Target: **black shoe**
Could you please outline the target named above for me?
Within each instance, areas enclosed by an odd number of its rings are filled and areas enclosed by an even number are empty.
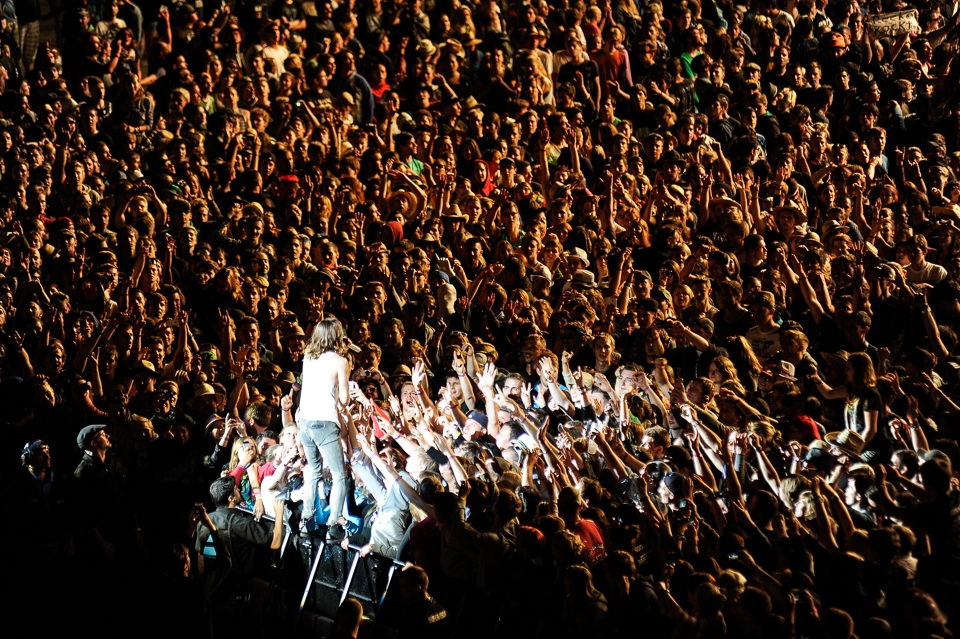
[[[347,537],[344,527],[340,524],[334,524],[327,529],[326,540],[328,542],[338,543]]]

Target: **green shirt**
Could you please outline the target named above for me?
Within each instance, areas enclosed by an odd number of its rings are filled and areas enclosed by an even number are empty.
[[[406,164],[417,176],[421,176],[425,166],[423,162],[420,161],[414,157],[409,160]]]

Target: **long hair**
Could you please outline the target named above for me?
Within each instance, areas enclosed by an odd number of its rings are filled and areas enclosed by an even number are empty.
[[[245,443],[251,445],[256,449],[257,447],[256,440],[250,437],[239,437],[234,442],[231,448],[231,458],[229,466],[231,471],[236,468],[239,463],[239,454],[241,448]]]
[[[858,352],[850,354],[847,363],[852,369],[853,373],[853,378],[850,384],[850,394],[854,396],[860,396],[866,388],[872,387],[876,386],[876,375],[872,361],[866,353]]]
[[[304,359],[318,359],[324,352],[332,351],[340,355],[344,355],[345,345],[345,337],[342,325],[338,319],[332,317],[323,320],[316,326],[309,341],[304,350]]]
[[[754,377],[758,376],[762,368],[757,357],[750,344],[743,336],[732,336],[728,338],[726,346],[731,360],[736,365],[743,368],[750,376]]]

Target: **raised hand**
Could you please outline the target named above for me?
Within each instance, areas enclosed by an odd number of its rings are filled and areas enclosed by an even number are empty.
[[[478,378],[478,385],[485,393],[485,395],[492,396],[494,384],[496,378],[497,370],[496,366],[492,363],[488,362],[485,366],[483,371]],[[487,394],[487,390],[491,391]]]
[[[391,408],[393,412],[396,417],[401,418],[403,414],[400,399],[395,395],[391,395],[389,399],[389,403]]]
[[[594,386],[598,389],[608,394],[613,392],[612,386],[610,385],[609,381],[604,374],[600,373],[594,373]]]
[[[280,403],[281,409],[285,412],[292,411],[294,405],[293,398],[294,390],[292,387],[289,393],[281,397]]]
[[[452,362],[452,367],[455,372],[460,376],[465,375],[465,362],[461,357],[460,352],[455,351]]]
[[[524,405],[524,407],[529,409],[532,405],[532,385],[529,383],[524,383],[521,387],[521,399]]]
[[[539,361],[539,367],[541,376],[547,380],[555,380],[556,370],[555,372],[553,362],[550,357],[543,356]]]
[[[412,381],[414,385],[418,389],[422,387],[422,384],[426,377],[426,369],[423,360],[418,360],[413,367],[412,376]]]

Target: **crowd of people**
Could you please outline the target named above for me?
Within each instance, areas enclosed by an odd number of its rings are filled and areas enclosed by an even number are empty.
[[[517,636],[868,639],[952,637],[960,620],[960,99],[960,2],[879,0],[533,0],[290,0],[160,4],[158,0],[11,0],[0,14],[0,390],[5,409],[2,481],[12,500],[4,547],[24,611],[70,611],[90,627],[126,619],[152,630],[190,622],[198,635],[263,627],[265,602],[252,583],[290,531],[293,547],[351,545],[373,560],[406,562],[385,602],[400,636]],[[360,603],[349,599],[338,621],[338,637],[365,633]]]

